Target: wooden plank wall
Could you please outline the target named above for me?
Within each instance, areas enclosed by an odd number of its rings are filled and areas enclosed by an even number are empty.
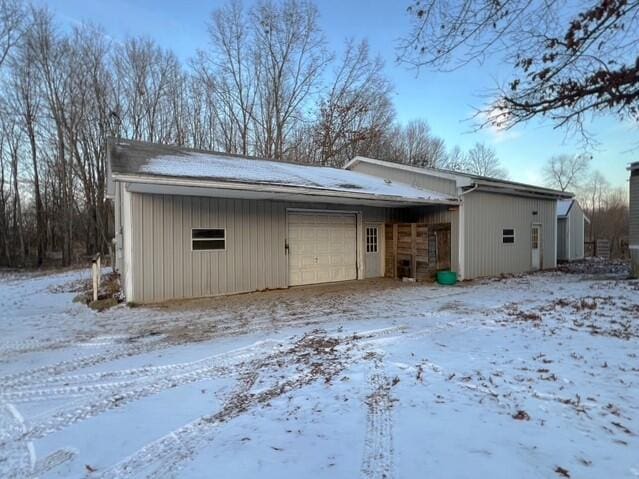
[[[419,223],[396,223],[386,224],[385,231],[386,246],[385,276],[395,278],[410,277],[419,281],[424,280],[432,280],[438,270],[450,268],[450,223],[446,223],[430,225]]]

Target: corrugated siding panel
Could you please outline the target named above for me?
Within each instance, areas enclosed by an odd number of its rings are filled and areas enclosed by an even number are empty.
[[[568,216],[568,226],[570,229],[569,242],[570,240],[570,260],[581,259],[584,257],[584,215],[583,211],[577,202],[575,201],[572,206]]]
[[[362,221],[387,221],[389,210],[381,208],[283,202],[156,195],[132,193],[132,224],[134,279],[133,302],[154,302],[168,299],[207,296],[287,287],[287,264],[285,250],[287,208],[301,208],[335,210],[362,210]],[[199,227],[226,228],[226,251],[191,251],[191,229]]]
[[[629,197],[630,205],[629,214],[630,218],[629,220],[630,224],[629,231],[629,244],[635,246],[639,246],[639,171],[633,171],[634,176],[630,176],[629,186],[630,192]]]
[[[556,202],[552,200],[544,200],[477,191],[464,195],[465,247],[464,255],[465,259],[464,277],[468,279],[485,276],[492,276],[504,273],[517,273],[531,270],[531,234],[532,224],[542,224],[542,268],[551,268],[556,266]],[[502,244],[502,229],[515,228],[515,244]],[[537,211],[538,215],[533,215],[533,211]]]
[[[567,225],[568,223],[566,219],[558,219],[557,226],[557,260],[568,260],[567,241]]]
[[[457,194],[456,181],[437,177],[426,174],[428,173],[421,174],[369,163],[361,162],[353,166],[351,170],[407,184],[416,187],[451,195],[456,196]]]

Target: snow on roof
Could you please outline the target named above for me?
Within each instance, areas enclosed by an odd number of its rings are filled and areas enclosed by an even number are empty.
[[[115,174],[136,174],[195,179],[223,182],[286,186],[363,194],[368,195],[397,197],[402,199],[446,202],[455,201],[450,196],[373,176],[349,170],[289,163],[244,157],[219,153],[212,153],[125,141],[120,141],[115,147],[111,166]],[[137,148],[144,148],[145,152],[133,151]],[[126,160],[130,149],[132,153],[128,161]],[[151,146],[154,151],[148,151]]]
[[[418,174],[422,174],[442,177],[457,181],[459,186],[459,179],[464,178],[468,181],[478,184],[489,184],[505,188],[510,188],[522,191],[527,191],[544,195],[549,195],[556,198],[567,198],[573,195],[570,193],[549,188],[498,178],[479,175],[467,172],[424,166],[415,166],[378,159],[356,156],[345,165],[345,169],[351,169],[353,165],[362,162],[384,166],[391,168],[414,172]]]
[[[567,199],[565,200],[558,200],[557,205],[557,216],[560,217],[566,217],[571,207],[574,200],[572,199]]]

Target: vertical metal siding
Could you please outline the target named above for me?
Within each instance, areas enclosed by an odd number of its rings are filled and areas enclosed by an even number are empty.
[[[415,173],[394,168],[362,162],[353,165],[351,169],[355,171],[373,176],[384,178],[410,185],[412,186],[446,194],[456,197],[457,195],[456,181],[430,175],[425,170],[423,174]]]
[[[557,260],[568,260],[567,241],[568,241],[567,234],[568,233],[567,229],[568,221],[564,218],[557,219]]]
[[[329,204],[310,204],[306,203],[194,197],[132,193],[132,258],[134,263],[133,296],[135,302],[155,302],[168,299],[207,296],[287,287],[287,262],[285,251],[287,208],[297,208],[362,211],[362,221],[386,221],[390,211],[384,208],[344,206]],[[191,229],[199,227],[220,227],[226,230],[226,249],[222,251],[191,251]]]
[[[629,245],[639,247],[639,171],[636,170],[631,172],[629,183]]]
[[[464,196],[464,218],[465,224],[464,259],[465,263],[464,278],[469,279],[485,276],[492,276],[504,273],[515,273],[531,271],[531,230],[533,224],[542,224],[542,268],[551,268],[556,266],[556,246],[555,229],[557,224],[556,215],[556,201],[504,195],[479,191],[474,191]],[[502,244],[502,229],[515,228],[515,244]],[[533,215],[533,211],[537,211],[537,215]]]
[[[569,250],[570,256],[569,260],[583,259],[584,255],[584,213],[577,201],[574,201],[572,206],[570,209],[568,217],[568,227],[570,231],[568,238],[570,242],[570,246]]]

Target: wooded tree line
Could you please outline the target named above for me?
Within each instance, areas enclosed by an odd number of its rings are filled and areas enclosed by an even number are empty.
[[[403,124],[397,122],[392,98],[393,84],[385,72],[382,59],[372,54],[366,41],[345,40],[341,52],[332,52],[319,25],[316,5],[304,0],[258,0],[250,9],[237,0],[231,0],[212,12],[207,22],[208,42],[185,62],[150,38],[132,37],[116,43],[97,25],[81,24],[64,29],[50,11],[15,0],[0,0],[0,266],[40,265],[53,259],[67,266],[83,255],[108,251],[113,232],[113,206],[105,197],[106,138],[118,137],[313,164],[339,166],[357,154],[420,166],[432,166],[501,177],[508,175],[491,147],[479,143],[465,153],[458,147],[450,148],[432,133],[426,120],[419,119]]]
[[[38,265],[53,258],[68,266],[81,255],[108,251],[112,230],[112,205],[105,198],[106,139],[110,136],[337,167],[356,154],[415,164],[469,169],[482,174],[503,174],[493,150],[480,144],[466,155],[457,147],[448,153],[444,142],[432,134],[427,123],[420,119],[401,126],[395,120],[391,82],[385,74],[383,60],[371,54],[367,41],[345,40],[342,53],[331,52],[319,26],[317,9],[312,3],[299,0],[259,1],[250,9],[233,0],[212,12],[207,25],[209,41],[188,62],[181,62],[174,52],[163,48],[150,38],[134,37],[116,43],[99,27],[88,23],[62,29],[51,12],[16,0],[0,0],[0,246],[0,264],[15,266]]]
[[[611,244],[611,254],[617,257],[628,255],[629,212],[627,187],[613,187],[601,172],[591,168],[592,156],[585,154],[561,155],[550,157],[544,168],[545,180],[548,186],[574,193],[591,222],[586,229],[585,241],[594,241],[598,239],[608,239]]]

